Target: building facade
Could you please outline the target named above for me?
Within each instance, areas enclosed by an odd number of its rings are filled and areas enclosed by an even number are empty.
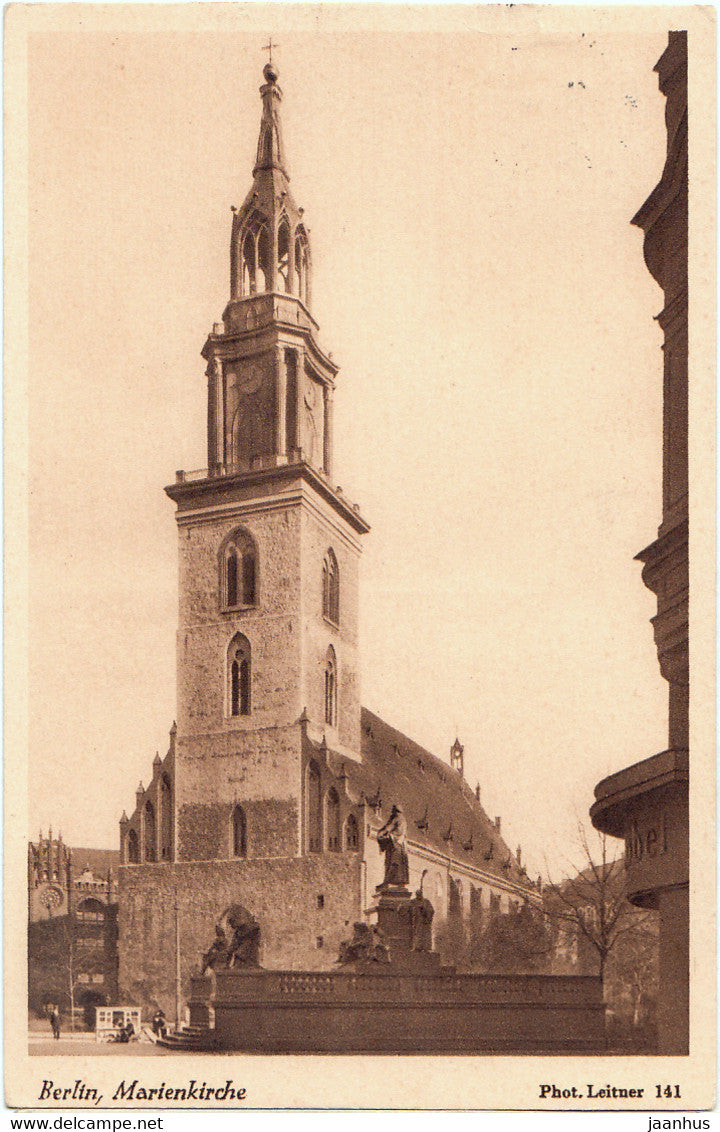
[[[71,1004],[91,1015],[93,1007],[117,1000],[117,881],[118,851],[70,847],[49,831],[47,838],[40,834],[37,842],[28,844],[28,993],[30,1009],[41,1013],[49,1002],[69,1011]]]
[[[166,492],[175,504],[179,540],[178,713],[165,758],[156,757],[149,786],[138,786],[135,808],[120,822],[120,994],[167,1007],[183,996],[222,911],[232,902],[242,902],[260,921],[264,966],[315,969],[331,966],[348,929],[369,907],[383,871],[375,834],[397,804],[405,814],[411,885],[431,896],[439,928],[453,918],[459,925],[540,897],[523,866],[520,849],[512,853],[502,838],[500,819],[490,820],[463,776],[463,748],[457,740],[446,761],[437,758],[360,706],[358,607],[361,544],[369,524],[336,483],[333,458],[333,397],[338,368],[321,346],[311,310],[312,256],[306,223],[290,189],[279,111],[282,96],[273,65],[265,66],[260,129],[251,188],[233,218],[230,246],[230,299],[201,351],[207,365],[207,470],[178,474]]]
[[[657,597],[657,614],[652,620],[661,674],[669,684],[669,726],[668,749],[603,780],[595,789],[596,800],[590,811],[593,823],[600,830],[625,840],[626,883],[629,898],[636,906],[658,910],[659,918],[660,987],[658,1003],[658,1052],[677,1055],[689,1052],[689,881],[688,790],[689,768],[688,733],[689,672],[688,657],[688,127],[687,106],[687,32],[670,32],[668,46],[655,67],[666,102],[667,154],[661,180],[632,221],[644,231],[644,255],[648,269],[663,291],[665,305],[657,318],[663,330],[663,472],[662,519],[657,538],[636,557],[643,563],[642,580]]]

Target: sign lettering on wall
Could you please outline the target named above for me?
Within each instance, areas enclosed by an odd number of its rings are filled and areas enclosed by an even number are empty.
[[[647,825],[634,820],[630,822],[629,828],[625,840],[625,859],[628,866],[648,858],[652,859],[667,853],[669,849],[667,817],[665,811],[661,811],[653,825]]]

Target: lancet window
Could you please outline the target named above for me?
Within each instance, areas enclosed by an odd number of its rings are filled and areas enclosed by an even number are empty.
[[[345,826],[345,847],[347,851],[357,851],[359,847],[359,830],[357,821],[354,815],[350,814],[347,819]]]
[[[311,761],[308,765],[306,772],[306,788],[307,848],[309,853],[320,853],[322,849],[322,812],[320,772],[315,762]]]
[[[160,836],[161,860],[170,860],[172,852],[172,789],[168,776],[163,774],[160,783]]]
[[[278,231],[278,267],[277,290],[288,293],[292,292],[292,285],[290,257],[291,243],[290,227],[286,219],[282,219]]]
[[[250,219],[240,237],[240,241],[242,293],[244,297],[272,290],[273,277],[272,264],[272,243],[266,222],[260,214],[254,214]]]
[[[327,849],[333,852],[339,852],[341,847],[340,840],[340,807],[338,795],[333,786],[327,793],[326,811]]]
[[[247,854],[247,830],[245,813],[242,807],[238,805],[234,809],[232,815],[231,841],[232,845],[232,856],[236,858],[244,858]]]
[[[155,810],[152,803],[149,799],[145,804],[144,813],[144,822],[145,860],[153,863],[156,859],[156,827]]]
[[[337,560],[331,547],[325,556],[323,563],[322,581],[323,585],[323,615],[335,624],[339,624],[339,573]]]
[[[249,642],[244,636],[238,634],[233,638],[228,651],[228,688],[229,716],[250,715],[251,705],[251,651]]]
[[[257,552],[254,542],[246,532],[238,531],[224,543],[220,560],[220,582],[221,602],[224,609],[233,609],[254,605],[256,600],[257,566]]]
[[[288,216],[283,212],[277,227],[276,253],[278,259],[273,263],[273,221],[256,208],[244,221],[233,238],[233,285],[241,299],[272,291],[294,294],[309,308],[311,293],[310,249],[307,235],[302,224],[293,230]]]
[[[324,711],[325,723],[333,727],[337,725],[337,668],[335,654],[331,646],[328,650],[325,665],[325,683],[324,692],[325,696]]]

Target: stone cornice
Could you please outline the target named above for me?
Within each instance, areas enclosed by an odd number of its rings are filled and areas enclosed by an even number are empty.
[[[408,851],[432,864],[442,867],[492,888],[503,891],[510,895],[535,902],[540,902],[541,898],[535,886],[530,882],[524,886],[459,859],[450,854],[445,854],[438,850],[421,842],[408,838],[407,843]]]
[[[301,339],[310,359],[324,380],[332,382],[340,369],[321,348],[315,337],[318,325],[298,297],[277,292],[267,292],[244,299],[230,300],[223,313],[223,333],[214,332],[209,335],[201,351],[201,356],[207,360],[216,356],[229,361],[249,353],[243,347],[261,338],[267,339],[268,348],[277,344],[291,346]]]
[[[626,817],[640,796],[655,793],[662,790],[681,787],[687,792],[689,773],[688,749],[671,749],[659,753],[603,779],[595,788],[596,800],[589,811],[593,825],[602,832],[618,837],[624,837]]]
[[[225,504],[229,506],[241,506],[251,501],[233,498],[233,494],[237,489],[274,488],[285,492],[293,486],[309,485],[358,534],[368,533],[370,526],[362,517],[358,509],[330,487],[329,483],[306,460],[295,463],[263,468],[241,473],[213,476],[203,475],[201,479],[181,480],[165,488],[166,494],[177,504],[180,513],[196,512],[203,508],[212,508]],[[259,496],[257,502],[261,505],[263,497]]]

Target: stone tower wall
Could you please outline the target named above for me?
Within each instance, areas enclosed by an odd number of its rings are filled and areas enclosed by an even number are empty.
[[[249,860],[137,865],[120,867],[120,954],[119,991],[121,1000],[149,1004],[158,1002],[172,1018],[175,998],[175,903],[177,899],[181,963],[181,995],[187,1002],[190,976],[198,969],[202,954],[212,942],[215,922],[232,902],[240,902],[252,912],[261,926],[261,964],[266,967],[312,970],[332,969],[341,940],[352,935],[352,922],[360,917],[361,855],[344,853],[290,860]]]
[[[300,520],[298,507],[267,504],[182,522],[179,529],[180,555],[180,625],[177,642],[178,674],[178,726],[176,775],[177,849],[180,860],[229,857],[231,813],[236,803],[243,805],[248,821],[248,854],[252,856],[293,856],[298,852],[300,789],[300,718],[301,628],[298,578],[300,574]],[[240,527],[251,535],[257,548],[256,605],[239,613],[223,612],[220,597],[220,551],[225,538]],[[227,660],[229,643],[239,631],[251,645],[251,714],[229,716]]]
[[[360,746],[360,704],[358,634],[359,546],[346,535],[346,529],[334,515],[317,509],[303,508],[301,524],[302,554],[302,611],[304,660],[303,701],[312,723],[323,728],[331,745],[333,741],[350,750],[359,758]],[[323,616],[322,585],[323,560],[331,548],[337,560],[339,576],[339,623],[336,627]],[[337,662],[338,690],[338,728],[327,728],[324,721],[324,670],[329,646],[333,647]]]

